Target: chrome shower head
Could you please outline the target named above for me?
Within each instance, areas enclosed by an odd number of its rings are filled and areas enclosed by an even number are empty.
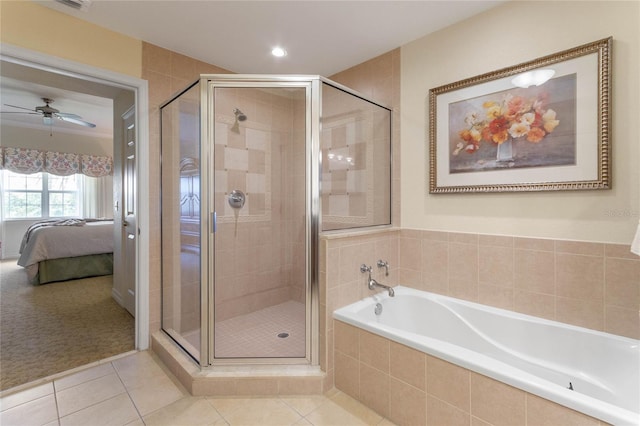
[[[237,121],[243,121],[247,120],[247,116],[240,110],[238,108],[234,108],[234,110],[233,111],[236,117]]]

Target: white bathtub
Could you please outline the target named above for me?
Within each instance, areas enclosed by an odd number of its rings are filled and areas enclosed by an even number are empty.
[[[391,298],[385,293],[380,293],[335,311],[334,318],[500,381],[614,425],[640,425],[640,341],[516,313],[404,287],[398,285],[395,289],[395,297]],[[377,316],[374,311],[378,302],[383,311]]]

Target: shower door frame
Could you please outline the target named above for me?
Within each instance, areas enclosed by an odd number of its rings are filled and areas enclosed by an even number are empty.
[[[319,365],[319,276],[320,182],[320,106],[321,76],[255,75],[231,74],[204,74],[200,76],[201,128],[201,169],[208,174],[201,179],[201,217],[203,221],[201,228],[201,259],[203,263],[201,269],[201,336],[200,363],[201,367],[225,365],[252,364],[290,364]],[[214,191],[215,187],[215,88],[264,88],[305,88],[305,173],[307,177],[305,184],[305,244],[306,248],[305,319],[305,358],[215,358],[215,234],[216,220]]]

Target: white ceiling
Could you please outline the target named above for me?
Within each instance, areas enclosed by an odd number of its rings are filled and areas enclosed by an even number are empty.
[[[238,73],[285,74],[316,74],[327,76],[351,67],[431,33],[494,7],[507,0],[377,1],[299,1],[137,0],[122,1],[106,0],[92,0],[87,11],[79,11],[51,0],[35,2],[112,30]],[[56,81],[45,82],[20,75],[7,77],[2,66],[2,104],[12,104],[32,108],[42,104],[40,97],[52,97],[57,101],[53,106],[61,111],[78,114],[85,120],[99,124],[92,108],[105,108],[104,102],[89,94],[75,95],[73,91],[56,91]],[[283,58],[274,58],[269,51],[277,45],[284,47],[289,54]],[[3,123],[19,114],[2,114]],[[32,120],[39,117],[25,114],[24,120]],[[43,31],[55,32],[55,28],[43,28]],[[20,91],[24,91],[24,98],[20,99]],[[2,105],[2,111],[12,110]]]
[[[503,2],[478,0],[414,1],[220,1],[211,0],[189,1],[146,0],[142,1],[116,1],[92,0],[87,11],[78,11],[56,2],[49,0],[37,2],[95,24],[227,69],[236,73],[317,74],[328,76],[387,52],[411,41],[482,12]],[[278,59],[271,56],[270,51],[276,45],[282,45],[289,53],[286,57]]]

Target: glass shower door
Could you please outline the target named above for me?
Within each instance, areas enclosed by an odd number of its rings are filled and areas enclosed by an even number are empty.
[[[161,217],[162,245],[162,328],[196,360],[200,363],[201,345],[201,234],[200,145],[200,92],[199,85],[195,85],[161,108],[161,155],[162,213]]]
[[[307,139],[308,127],[307,104],[310,89],[302,85],[294,86],[275,83],[212,83],[214,119],[214,208],[216,216],[216,228],[214,240],[214,333],[213,356],[215,360],[242,359],[306,358],[308,354],[307,335],[309,331],[307,248],[308,229],[307,200]]]

